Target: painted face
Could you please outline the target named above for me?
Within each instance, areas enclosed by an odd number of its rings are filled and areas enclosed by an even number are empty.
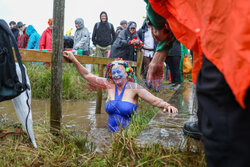
[[[121,83],[124,78],[126,78],[126,77],[122,69],[120,68],[122,67],[117,66],[115,67],[113,67],[112,70],[112,77],[116,85],[117,84],[121,84]]]

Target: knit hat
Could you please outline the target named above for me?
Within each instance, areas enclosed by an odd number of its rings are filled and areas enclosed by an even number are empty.
[[[53,19],[51,18],[49,18],[48,23],[48,25],[52,25],[53,23]]]
[[[126,20],[122,20],[120,23],[121,27],[124,23],[125,24],[127,25],[127,21]]]

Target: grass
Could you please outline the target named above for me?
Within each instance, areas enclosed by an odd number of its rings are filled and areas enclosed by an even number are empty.
[[[195,167],[206,166],[203,149],[200,142],[197,142],[191,139],[186,139],[185,144],[175,148],[170,147],[166,148],[159,144],[153,144],[142,147],[136,144],[136,138],[144,127],[145,127],[158,110],[158,109],[139,101],[138,111],[137,115],[133,118],[130,127],[125,130],[115,134],[111,138],[111,143],[104,152],[100,153],[95,152],[95,147],[91,141],[86,137],[87,133],[79,130],[74,130],[66,129],[64,125],[59,136],[53,136],[49,131],[49,114],[39,120],[35,120],[34,127],[35,136],[38,146],[37,150],[33,148],[25,132],[20,136],[8,135],[0,140],[0,166],[71,166],[135,166],[151,166],[188,167]],[[168,89],[160,90],[160,93],[152,92],[153,94],[157,94],[159,98],[163,98],[168,101],[174,92]],[[0,122],[0,128],[13,128],[13,122],[4,124]]]
[[[113,135],[111,138],[111,143],[104,152],[100,153],[95,152],[95,145],[86,137],[88,133],[78,130],[66,129],[63,124],[62,129],[58,136],[53,136],[49,131],[49,114],[39,120],[34,120],[34,131],[38,149],[34,149],[30,142],[26,133],[22,133],[21,136],[8,135],[0,139],[0,165],[5,167],[14,166],[73,166],[135,166],[158,166],[181,167],[195,167],[206,166],[202,144],[191,139],[186,139],[185,144],[175,148],[170,147],[166,148],[159,144],[153,144],[142,147],[136,144],[136,138],[147,125],[158,109],[139,101],[138,112],[133,118],[129,128]],[[96,95],[95,90],[86,89],[86,81],[82,79],[73,66],[69,64],[63,66],[63,99],[94,99]],[[31,82],[32,92],[32,96],[36,98],[49,98],[50,90],[50,80],[51,72],[41,65],[35,65],[30,63],[26,63],[28,74]],[[161,89],[159,93],[151,92],[159,97],[168,101],[174,92],[168,89]],[[7,128],[13,128],[13,122],[0,121],[0,129]]]
[[[25,132],[20,136],[12,136],[10,135],[0,139],[0,166],[67,166],[139,166],[157,166],[184,167],[188,166],[192,167],[199,166],[206,166],[202,147],[200,142],[195,142],[191,139],[188,139],[184,147],[172,148],[166,148],[159,144],[146,145],[145,147],[141,147],[136,144],[136,137],[144,126],[148,123],[150,117],[154,115],[154,112],[147,106],[144,108],[149,108],[148,111],[142,112],[138,112],[137,116],[133,118],[133,120],[129,129],[122,131],[113,135],[111,140],[111,144],[104,152],[100,153],[95,152],[93,143],[86,137],[86,134],[80,131],[66,129],[63,127],[59,136],[53,136],[49,131],[48,115],[37,122],[40,122],[34,124],[34,129],[36,140],[38,146],[37,150],[33,148]],[[0,125],[0,128],[8,128],[8,125]],[[151,115],[146,116],[145,113],[150,113]]]
[[[87,83],[78,73],[75,68],[72,64],[63,64],[62,88],[62,98],[65,99],[69,100],[69,99],[73,100],[82,99],[91,100],[95,99],[96,94],[94,89],[86,89]],[[51,70],[40,64],[38,65],[30,63],[25,63],[30,81],[32,90],[32,97],[34,98],[45,99],[50,98],[50,94],[51,90],[50,88],[51,78]]]

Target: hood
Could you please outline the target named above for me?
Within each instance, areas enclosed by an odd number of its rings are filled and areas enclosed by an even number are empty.
[[[37,32],[33,26],[31,25],[29,25],[26,30],[26,34],[29,36],[34,33]]]
[[[78,24],[80,26],[80,30],[82,28],[84,28],[84,20],[82,18],[78,18],[75,20],[75,24]]]
[[[137,30],[137,26],[136,22],[132,21],[129,21],[127,26],[126,30],[129,30],[130,25],[133,23],[135,23],[136,27]]]
[[[103,10],[100,14],[100,20],[102,23],[101,19],[101,15],[104,14],[106,15],[106,22],[108,22],[108,16],[106,12],[104,11]]]

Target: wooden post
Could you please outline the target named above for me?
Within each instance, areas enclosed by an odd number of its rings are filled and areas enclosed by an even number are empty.
[[[64,35],[63,37],[64,29],[64,18],[65,0],[54,0],[53,9],[53,19],[52,48],[52,56],[51,77],[51,93],[50,122],[50,126],[51,124],[50,130],[52,134],[57,135],[59,132],[61,127],[62,111],[62,92],[61,94],[62,86],[62,65],[63,55],[62,57],[63,51],[63,41]]]
[[[138,81],[140,78],[142,65],[143,57],[141,52],[138,48],[137,53],[137,64],[136,77]]]
[[[101,113],[102,101],[102,89],[98,89],[97,92],[96,107],[96,114],[100,114]],[[105,65],[99,65],[99,77],[103,77],[103,72]]]

